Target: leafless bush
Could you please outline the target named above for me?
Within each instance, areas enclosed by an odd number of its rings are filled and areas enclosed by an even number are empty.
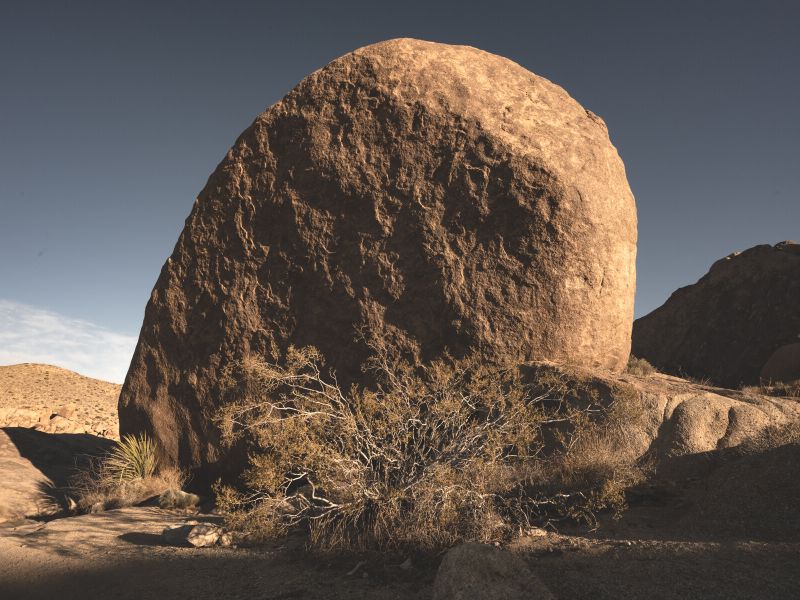
[[[621,440],[612,422],[620,407],[591,400],[573,405],[556,393],[565,382],[556,376],[535,386],[525,384],[518,369],[488,368],[475,359],[437,361],[416,369],[375,343],[369,369],[377,384],[373,390],[353,386],[347,394],[322,368],[320,355],[313,349],[290,349],[282,366],[251,358],[240,363],[232,377],[238,400],[225,406],[219,418],[224,441],[231,442],[249,434],[255,447],[245,479],[246,492],[218,485],[217,500],[232,527],[267,537],[281,534],[298,525],[309,526],[311,545],[319,549],[435,548],[466,540],[491,541],[542,518],[571,516],[592,521],[596,510],[623,505],[622,489],[634,476],[630,459],[617,451]]]

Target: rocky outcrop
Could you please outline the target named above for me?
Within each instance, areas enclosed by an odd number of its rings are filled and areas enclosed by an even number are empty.
[[[113,441],[90,435],[68,434],[47,434],[30,428],[14,427],[1,427],[0,432],[0,477],[3,483],[0,487],[0,522],[13,521],[27,517],[35,518],[52,516],[68,508],[67,489],[70,479],[76,475],[76,468],[84,468],[88,457],[102,456],[113,447]]]
[[[800,343],[795,343],[782,346],[775,351],[766,362],[760,373],[761,380],[766,383],[786,383],[800,380]]]
[[[666,376],[656,376],[650,383],[637,382],[636,386],[640,393],[646,416],[641,438],[647,445],[647,450],[658,460],[703,453],[721,449],[732,448],[756,437],[769,427],[800,421],[800,405],[792,399],[773,398],[751,393],[731,393],[727,390],[710,388]]]
[[[158,442],[167,461],[191,468],[220,462],[212,416],[224,396],[221,380],[228,366],[250,353],[280,361],[288,345],[316,346],[344,384],[362,378],[361,366],[371,353],[365,338],[378,337],[413,360],[432,360],[447,351],[456,356],[477,352],[490,363],[548,359],[619,372],[628,360],[635,278],[636,212],[623,167],[602,120],[579,105],[563,89],[508,60],[473,48],[399,39],[363,48],[340,58],[305,79],[281,101],[266,111],[241,135],[199,195],[173,253],[164,266],[147,307],[138,345],[120,398],[121,433],[149,432]]]
[[[632,353],[644,358],[664,372],[709,380],[718,385],[730,387],[758,383],[761,370],[772,354],[780,347],[797,341],[800,330],[800,246],[793,242],[782,242],[774,246],[760,245],[717,261],[706,275],[695,284],[676,290],[664,305],[634,323]]]
[[[612,375],[577,369],[566,369],[545,363],[531,365],[533,376],[552,381],[552,376],[541,378],[542,373],[555,372],[562,383],[561,394],[577,407],[586,397],[607,406],[622,400],[626,407],[627,427],[616,452],[628,454],[632,458],[647,457],[657,465],[664,464],[672,459],[738,447],[747,441],[757,439],[766,429],[800,423],[800,405],[795,398],[774,397],[761,394],[754,389],[739,391],[700,384],[657,372],[644,377],[627,373]]]

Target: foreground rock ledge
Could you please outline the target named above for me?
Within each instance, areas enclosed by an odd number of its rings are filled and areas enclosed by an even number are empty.
[[[220,461],[210,417],[222,396],[220,378],[228,364],[251,352],[279,360],[289,344],[317,346],[345,385],[361,377],[360,367],[370,352],[361,335],[378,337],[417,360],[479,352],[488,361],[517,363],[537,359],[567,361],[583,367],[622,370],[629,353],[635,279],[636,211],[623,166],[602,120],[583,108],[561,88],[506,59],[472,48],[401,39],[369,46],[343,56],[305,79],[281,101],[266,111],[240,136],[198,197],[184,229],[153,290],[134,357],[120,399],[121,433],[148,432],[155,437],[169,461],[190,468]]]

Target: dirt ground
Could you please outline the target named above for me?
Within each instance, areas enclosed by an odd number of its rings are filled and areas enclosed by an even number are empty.
[[[304,551],[302,539],[292,538],[260,547],[194,549],[166,545],[161,536],[162,529],[190,518],[218,522],[216,515],[193,515],[151,507],[131,507],[92,515],[66,516],[62,486],[83,456],[105,451],[112,442],[99,436],[74,433],[49,433],[24,426],[0,426],[0,600],[51,599],[130,599],[169,598],[199,600],[222,598],[261,599],[429,599],[441,555],[389,556],[355,554],[318,556]],[[729,448],[680,457],[660,468],[651,480],[629,494],[630,508],[619,522],[605,516],[598,531],[572,530],[562,525],[558,532],[534,529],[511,542],[508,548],[524,557],[557,598],[636,598],[659,599],[712,598],[800,598],[800,510],[800,444],[792,443],[746,453]],[[40,395],[42,406],[58,403],[58,387],[49,387],[54,396]],[[40,371],[28,369],[29,374],[40,378]],[[114,404],[105,400],[106,411]]]
[[[520,553],[557,598],[635,598],[662,599],[709,598],[800,598],[800,524],[793,505],[784,502],[798,497],[800,445],[782,447],[780,468],[765,469],[765,461],[774,464],[776,457],[752,456],[706,457],[701,464],[705,476],[650,485],[631,495],[631,507],[620,522],[606,518],[598,531],[529,531],[509,544],[509,550]],[[184,598],[198,600],[221,598],[264,599],[293,598],[326,599],[362,598],[411,600],[432,597],[432,584],[441,556],[315,555],[304,552],[301,539],[294,538],[256,548],[182,548],[165,545],[160,534],[165,527],[191,518],[216,522],[216,515],[192,515],[150,507],[136,507],[43,521],[20,519],[0,524],[0,599]],[[721,519],[708,518],[709,508],[724,507]],[[399,566],[411,557],[411,570]]]
[[[202,600],[222,597],[249,599],[307,598],[374,598],[379,600],[431,598],[431,588],[439,558],[435,556],[412,558],[413,569],[401,569],[402,557],[384,558],[363,555],[333,556],[307,555],[293,542],[253,548],[180,548],[164,546],[159,533],[167,525],[182,521],[185,516],[155,508],[126,508],[100,514],[37,522],[8,523],[0,532],[0,597],[21,599],[182,598]],[[652,536],[633,535],[613,537],[551,534],[523,537],[511,546],[523,555],[557,598],[721,598],[800,598],[800,543],[744,540],[664,540],[661,531],[657,540]],[[354,575],[347,574],[362,561],[366,562]]]

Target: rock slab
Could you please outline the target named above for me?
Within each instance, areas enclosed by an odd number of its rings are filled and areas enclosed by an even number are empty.
[[[467,543],[453,548],[447,552],[437,573],[433,588],[433,600],[553,600],[554,596],[540,579],[532,573],[523,559],[513,553],[490,546],[476,543]]]
[[[661,371],[677,375],[710,380],[714,384],[729,387],[758,383],[762,369],[775,351],[785,345],[797,342],[800,334],[800,244],[789,241],[773,245],[760,245],[739,253],[732,254],[714,263],[709,272],[696,283],[679,289],[658,309],[634,322],[632,353],[649,361]]]
[[[428,361],[448,352],[458,357],[477,351],[485,360],[512,364],[540,358],[619,372],[628,361],[635,281],[636,210],[623,165],[601,119],[578,104],[563,89],[504,58],[474,48],[400,39],[368,46],[344,56],[308,76],[282,100],[260,115],[235,143],[199,195],[173,253],[164,266],[148,303],[137,347],[119,402],[121,433],[147,432],[157,440],[166,461],[186,468],[223,464],[211,416],[223,400],[222,376],[228,367],[249,353],[280,361],[289,345],[317,347],[345,386],[364,377],[361,366],[370,355],[369,338],[381,339],[413,360]]]

